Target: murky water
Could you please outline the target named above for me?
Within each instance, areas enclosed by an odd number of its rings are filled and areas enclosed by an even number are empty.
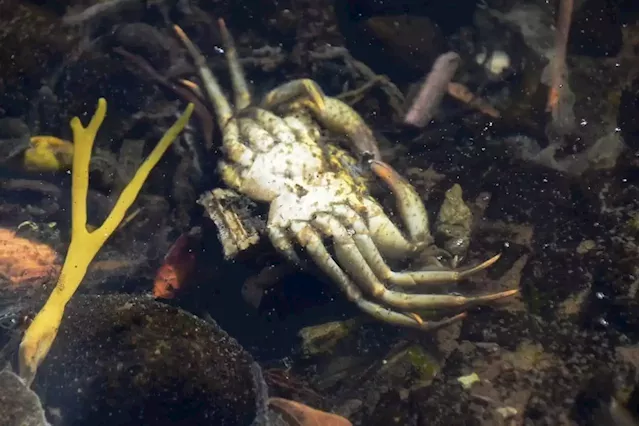
[[[0,3],[0,325],[0,354],[6,363],[0,401],[0,424],[291,425],[626,425],[638,422],[638,15],[633,2],[497,1],[443,3],[350,1],[258,2],[71,2],[68,7],[9,0]]]

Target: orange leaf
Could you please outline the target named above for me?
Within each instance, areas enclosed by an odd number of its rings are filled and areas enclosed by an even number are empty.
[[[4,228],[0,228],[0,282],[4,282],[14,288],[37,286],[51,282],[55,282],[60,270],[59,258],[56,251],[47,245],[17,236],[15,232]]]
[[[301,403],[281,398],[270,398],[269,403],[270,407],[280,414],[291,426],[352,426],[351,422],[345,418],[334,414],[324,412],[310,407]]]
[[[155,298],[172,299],[191,277],[196,264],[196,256],[193,249],[199,240],[199,228],[196,228],[188,233],[182,233],[170,248],[161,266],[158,270],[154,279],[153,294]]]

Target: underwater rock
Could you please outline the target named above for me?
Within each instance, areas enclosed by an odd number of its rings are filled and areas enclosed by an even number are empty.
[[[9,370],[5,369],[0,372],[0,424],[4,426],[49,426],[50,424],[46,421],[44,411],[40,399],[37,394],[28,388],[24,383],[21,378]]]
[[[156,302],[149,298],[136,298],[126,295],[92,296],[79,295],[68,304],[57,339],[36,378],[34,388],[48,407],[60,409],[63,425],[103,425],[126,424],[181,425],[205,424],[228,425],[249,425],[266,403],[266,391],[258,392],[256,369],[252,358],[239,344],[216,325],[202,320],[179,309]]]
[[[430,70],[433,62],[440,53],[443,46],[443,39],[439,28],[427,17],[403,15],[371,18],[365,22],[365,27],[383,46],[390,55],[411,68],[416,68],[423,72]]]
[[[56,15],[43,7],[31,2],[25,2],[13,0],[0,0],[0,16],[2,16],[2,29],[0,33],[0,61],[3,65],[0,74],[0,93],[4,94],[1,104],[9,115],[14,115],[13,108],[23,106],[22,102],[13,103],[4,97],[10,93],[14,93],[18,96],[24,96],[26,93],[15,93],[16,88],[23,92],[31,83],[39,84],[41,79],[45,77],[49,65],[60,56],[69,54],[75,36],[64,31]]]

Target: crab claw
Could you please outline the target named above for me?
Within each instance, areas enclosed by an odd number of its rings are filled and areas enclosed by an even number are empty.
[[[357,156],[368,155],[380,160],[381,156],[377,142],[371,130],[357,112],[347,104],[336,98],[325,95],[317,83],[309,79],[298,79],[281,85],[270,91],[264,98],[261,104],[262,108],[272,109],[282,105],[307,107],[321,123],[328,129],[335,132],[344,134],[350,141],[352,150]]]
[[[395,196],[397,208],[402,218],[410,237],[414,241],[423,241],[427,239],[429,235],[429,223],[427,213],[421,198],[411,184],[398,173],[389,165],[379,160],[373,160],[370,161],[370,166],[375,175],[382,179],[387,185]]]
[[[285,104],[289,104],[296,101],[301,101],[315,111],[323,111],[325,108],[325,96],[322,90],[313,80],[307,79],[298,79],[283,84],[268,92],[264,97],[261,104],[262,108],[273,109]]]

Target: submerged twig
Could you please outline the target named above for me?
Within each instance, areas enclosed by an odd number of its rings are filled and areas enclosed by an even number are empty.
[[[68,25],[77,25],[105,15],[115,13],[129,4],[139,3],[139,0],[105,0],[88,7],[80,12],[72,14],[66,14],[62,19],[63,24]]]
[[[556,28],[553,64],[551,70],[551,84],[547,104],[547,111],[554,113],[558,107],[563,86],[567,77],[566,60],[567,46],[571,21],[571,17],[573,9],[573,0],[561,0],[560,3]]]
[[[346,92],[337,97],[343,100],[346,97],[354,97],[348,103],[353,104],[360,100],[363,93],[374,85],[378,85],[388,98],[389,104],[398,117],[402,117],[402,106],[404,102],[404,95],[392,81],[386,76],[377,74],[369,67],[364,63],[355,59],[345,47],[325,47],[309,53],[309,57],[313,60],[319,61],[335,59],[342,59],[345,63],[347,67],[356,78],[363,78],[367,82],[355,90]]]
[[[404,122],[411,125],[422,128],[430,121],[439,105],[444,95],[447,91],[448,84],[452,79],[460,63],[460,56],[454,52],[447,52],[437,58],[433,66],[419,92],[404,118]]]
[[[500,118],[500,113],[498,110],[483,99],[474,95],[467,87],[460,83],[450,82],[447,87],[447,91],[450,96],[464,103],[471,108],[479,111],[493,118]]]
[[[265,379],[271,387],[279,388],[280,391],[285,391],[300,395],[304,397],[308,397],[316,399],[321,402],[324,398],[316,392],[305,382],[293,376],[287,371],[281,369],[273,368],[272,369],[268,369],[263,372]]]
[[[183,100],[194,104],[194,114],[198,117],[203,133],[206,149],[208,150],[212,149],[213,145],[214,118],[204,103],[196,94],[186,87],[179,86],[160,74],[150,63],[140,56],[134,54],[122,48],[118,47],[113,50],[124,57],[158,84],[171,91]]]
[[[485,100],[474,95],[465,85],[451,81],[460,62],[460,56],[454,52],[448,52],[438,57],[423,84],[418,95],[404,117],[404,123],[420,128],[425,127],[435,114],[436,110],[439,106],[445,93],[470,107],[494,118],[500,118],[500,112],[492,106]]]

